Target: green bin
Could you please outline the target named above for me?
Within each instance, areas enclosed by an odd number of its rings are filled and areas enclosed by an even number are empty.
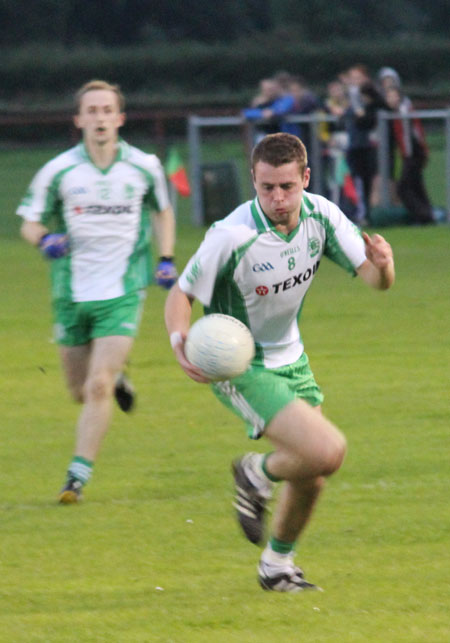
[[[387,207],[376,206],[371,208],[370,213],[370,225],[375,227],[400,226],[407,225],[409,218],[408,211],[402,206],[396,206],[392,205]]]
[[[225,217],[237,207],[242,201],[239,173],[235,162],[231,161],[210,163],[201,165],[201,179],[203,210],[203,224],[210,225],[216,221]]]

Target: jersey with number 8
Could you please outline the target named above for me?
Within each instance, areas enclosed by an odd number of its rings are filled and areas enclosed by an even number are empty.
[[[204,305],[206,313],[218,312],[237,317],[250,328],[256,343],[256,361],[272,369],[295,362],[304,352],[298,325],[303,302],[324,254],[352,274],[365,260],[364,242],[359,231],[333,203],[320,196],[304,192],[299,226],[288,235],[280,234],[263,212],[257,199],[243,204],[222,221],[215,223],[207,233],[203,242],[189,262],[179,280],[180,287],[186,294],[194,296]]]

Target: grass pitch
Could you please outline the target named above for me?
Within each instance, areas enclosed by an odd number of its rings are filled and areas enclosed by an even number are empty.
[[[232,458],[250,449],[267,450],[267,442],[250,443],[238,419],[222,409],[208,388],[189,381],[173,359],[162,321],[165,293],[151,286],[141,331],[132,355],[132,375],[139,392],[138,409],[130,417],[117,410],[82,506],[61,507],[54,502],[73,448],[73,432],[78,410],[65,392],[55,347],[51,341],[47,267],[36,251],[13,237],[0,241],[0,263],[3,309],[0,323],[2,360],[0,364],[2,436],[0,455],[0,531],[1,537],[0,642],[100,642],[251,643],[306,640],[317,642],[444,642],[450,640],[448,554],[450,539],[448,440],[450,343],[448,325],[450,282],[450,229],[446,226],[431,228],[399,228],[380,231],[393,243],[397,266],[397,282],[390,292],[377,293],[324,260],[305,305],[302,332],[313,369],[326,395],[324,411],[347,435],[350,451],[341,471],[331,478],[313,520],[299,547],[298,559],[310,580],[323,586],[326,592],[289,595],[262,592],[255,581],[259,550],[240,537],[231,509],[232,486],[229,468]],[[177,255],[182,268],[204,233],[181,224]],[[2,189],[3,205],[18,198],[11,183]]]

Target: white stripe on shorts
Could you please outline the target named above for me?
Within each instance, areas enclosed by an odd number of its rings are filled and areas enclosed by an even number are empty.
[[[252,408],[242,394],[236,390],[235,386],[231,385],[229,381],[223,381],[221,382],[216,382],[215,385],[220,391],[224,395],[228,397],[233,407],[238,410],[244,419],[252,425],[253,429],[252,438],[255,439],[259,438],[264,431],[265,423],[264,419]]]

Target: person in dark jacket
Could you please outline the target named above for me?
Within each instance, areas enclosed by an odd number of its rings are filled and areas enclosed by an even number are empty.
[[[368,80],[358,86],[358,92],[350,96],[350,106],[344,116],[348,137],[347,161],[353,178],[360,188],[363,207],[358,216],[358,223],[365,219],[370,222],[370,198],[373,181],[377,171],[376,158],[376,147],[373,136],[376,125],[376,115],[378,110],[386,107],[384,100],[372,82]]]
[[[422,124],[418,118],[407,118],[408,113],[412,111],[412,106],[409,98],[405,100],[400,89],[392,86],[386,92],[386,101],[390,109],[398,113],[399,118],[392,121],[392,127],[393,137],[402,159],[402,166],[400,178],[397,185],[397,192],[400,199],[410,214],[411,223],[422,224],[429,224],[434,223],[433,210],[425,185],[423,172],[428,159],[428,149]]]

